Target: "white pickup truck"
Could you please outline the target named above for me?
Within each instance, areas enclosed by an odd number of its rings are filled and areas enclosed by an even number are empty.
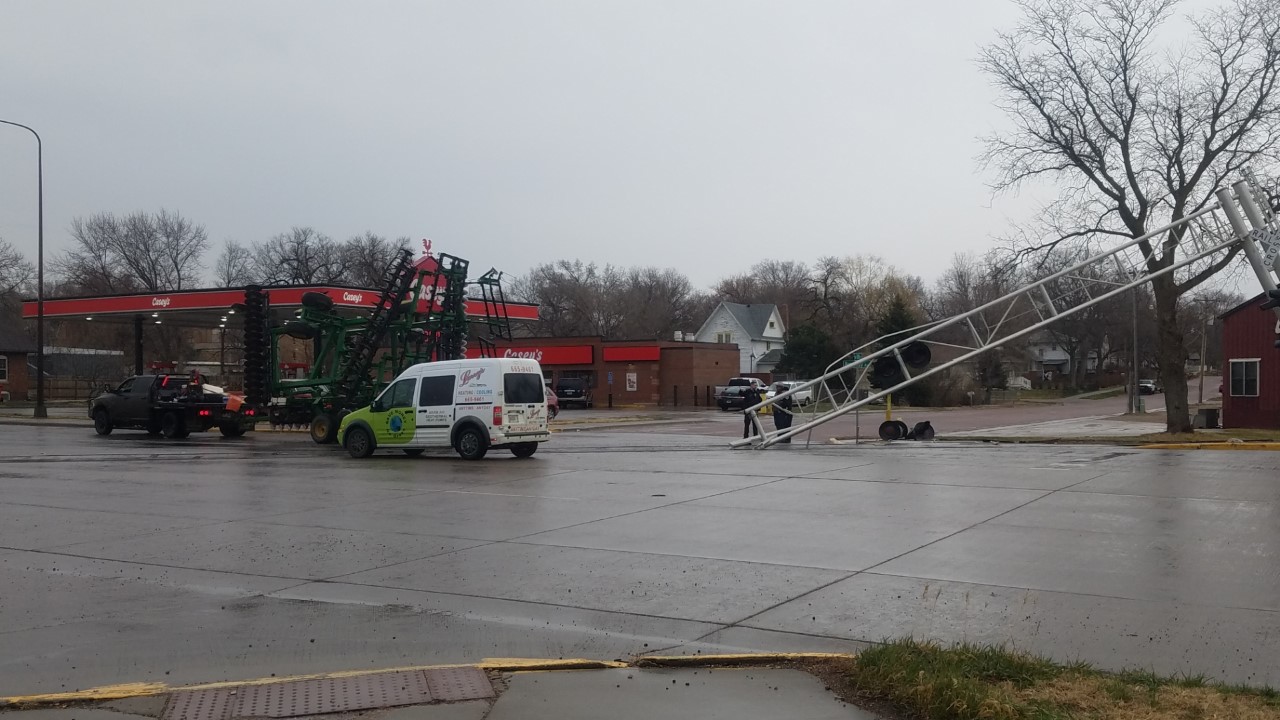
[[[804,384],[804,381],[779,381],[770,386],[765,396],[766,399],[771,399],[777,394],[787,391],[800,385]],[[795,405],[799,406],[803,406],[807,405],[813,401],[813,388],[809,387],[794,393],[791,397]]]

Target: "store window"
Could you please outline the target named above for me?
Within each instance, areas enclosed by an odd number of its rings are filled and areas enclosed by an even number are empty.
[[[1230,360],[1230,394],[1234,397],[1257,397],[1259,393],[1259,375],[1260,359]]]

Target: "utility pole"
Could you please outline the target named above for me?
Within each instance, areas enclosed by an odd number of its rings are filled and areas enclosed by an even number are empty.
[[[1130,396],[1130,413],[1135,414],[1139,412],[1140,403],[1138,378],[1138,289],[1135,285],[1132,291],[1133,303],[1132,359],[1130,378],[1131,391]]]

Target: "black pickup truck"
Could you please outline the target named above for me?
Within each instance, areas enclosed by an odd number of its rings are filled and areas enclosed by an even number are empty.
[[[116,388],[103,393],[90,400],[88,412],[98,434],[107,435],[117,428],[135,428],[168,438],[185,438],[192,432],[201,432],[217,427],[225,437],[237,437],[254,428],[255,411],[202,384],[194,383],[188,378],[170,375],[142,375],[128,378]]]

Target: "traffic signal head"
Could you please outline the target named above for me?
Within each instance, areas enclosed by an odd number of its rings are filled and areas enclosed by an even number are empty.
[[[1260,309],[1267,310],[1280,307],[1280,289],[1267,290],[1268,299],[1260,305]]]

